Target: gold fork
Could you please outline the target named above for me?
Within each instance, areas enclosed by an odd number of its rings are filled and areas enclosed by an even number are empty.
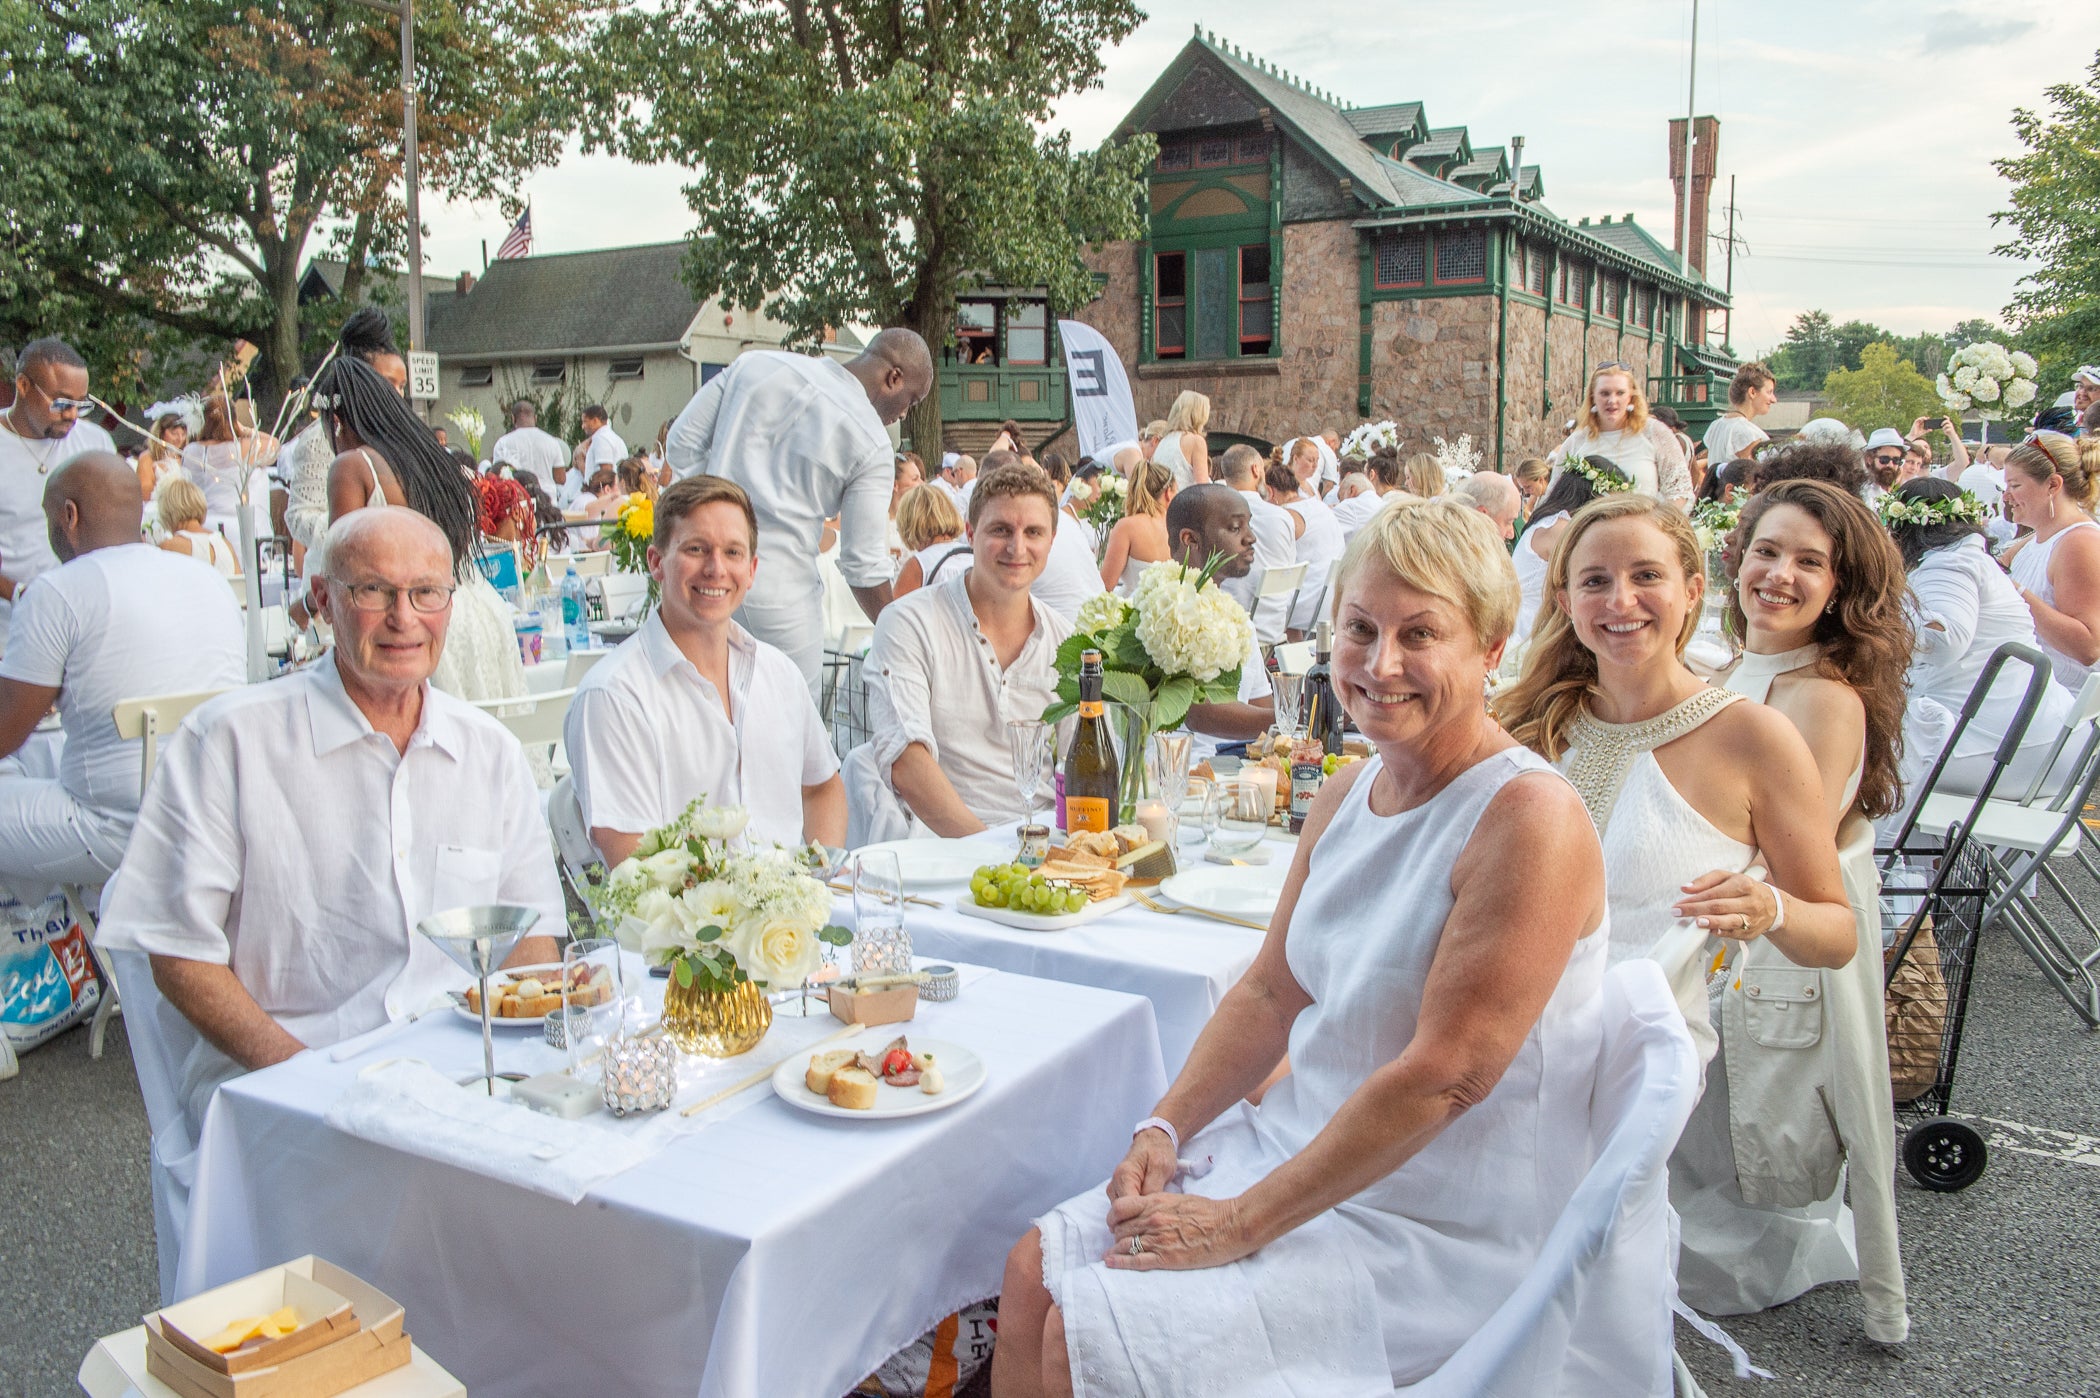
[[[1131,889],[1132,896],[1139,904],[1152,912],[1163,915],[1193,914],[1253,930],[1267,931],[1269,925],[1195,907],[1183,906],[1169,906],[1159,902],[1139,890]]]

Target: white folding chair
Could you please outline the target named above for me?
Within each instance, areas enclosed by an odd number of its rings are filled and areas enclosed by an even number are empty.
[[[1314,662],[1314,645],[1309,641],[1279,643],[1273,652],[1283,673],[1301,675],[1307,673]]]
[[[572,562],[580,578],[604,577],[610,573],[613,556],[609,550],[599,550],[566,556],[561,575],[565,575],[568,563]]]
[[[1286,566],[1265,569],[1256,590],[1256,601],[1290,594],[1294,595],[1302,585],[1309,567],[1308,563],[1302,561]]]
[[[570,651],[566,657],[563,682],[565,688],[573,691],[593,666],[611,653],[605,649],[593,649],[585,651]]]
[[[157,740],[160,733],[173,731],[188,713],[225,690],[216,689],[176,695],[166,695],[120,701],[113,709],[113,722],[120,738],[141,740],[141,791],[143,795],[157,760]],[[96,938],[100,886],[68,885],[63,886],[71,915],[87,935],[90,949],[103,983],[103,993],[90,1026],[90,1057],[101,1058],[110,1021],[123,1012],[116,977]],[[241,582],[232,580],[237,591]]]
[[[592,842],[573,777],[565,775],[556,784],[549,800],[548,817],[562,873],[572,892],[589,907],[588,892],[591,888],[589,873],[592,865],[603,865],[603,859]]]
[[[563,741],[565,716],[575,693],[574,688],[566,688],[544,694],[475,701],[474,706],[498,720],[527,748],[544,748],[551,762],[554,747]]]
[[[646,607],[650,580],[646,575],[609,571],[597,580],[604,601],[606,617],[611,621],[630,619],[639,620],[642,612]]]

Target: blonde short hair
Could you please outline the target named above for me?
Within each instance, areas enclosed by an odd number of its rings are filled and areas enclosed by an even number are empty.
[[[181,525],[193,521],[202,521],[207,517],[208,503],[203,491],[186,477],[174,476],[160,486],[156,501],[156,513],[162,527],[170,534],[178,532]]]
[[[1184,390],[1172,401],[1164,425],[1167,432],[1191,432],[1200,435],[1206,430],[1211,414],[1211,402],[1207,395],[1194,390]]]
[[[906,547],[915,552],[934,543],[959,537],[963,531],[963,521],[947,493],[932,484],[921,484],[906,491],[899,501],[896,516],[898,532]]]
[[[1426,500],[1410,498],[1388,502],[1355,535],[1335,569],[1332,590],[1334,615],[1348,592],[1374,564],[1410,586],[1453,604],[1465,615],[1484,651],[1508,638],[1514,626],[1520,602],[1520,588],[1511,559],[1495,526],[1470,504],[1449,496]]]
[[[1400,488],[1414,495],[1429,498],[1445,493],[1447,485],[1446,477],[1435,456],[1427,453],[1416,453],[1408,457],[1401,463]]]

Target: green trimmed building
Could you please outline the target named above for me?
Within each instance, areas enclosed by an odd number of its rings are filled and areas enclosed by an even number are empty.
[[[1090,257],[1103,291],[1075,315],[1106,334],[1130,367],[1140,420],[1161,415],[1177,393],[1194,388],[1211,396],[1213,442],[1274,443],[1292,435],[1392,418],[1413,450],[1469,432],[1492,464],[1508,465],[1558,444],[1595,364],[1618,359],[1642,376],[1652,402],[1675,406],[1696,434],[1724,407],[1733,361],[1707,346],[1706,319],[1728,299],[1631,217],[1571,222],[1546,208],[1540,171],[1501,146],[1475,146],[1464,126],[1433,127],[1419,102],[1357,108],[1199,31],[1119,126],[1112,140],[1150,131],[1160,147],[1148,180],[1146,237],[1107,245]],[[1714,149],[1710,119],[1699,120],[1693,228],[1702,231]]]

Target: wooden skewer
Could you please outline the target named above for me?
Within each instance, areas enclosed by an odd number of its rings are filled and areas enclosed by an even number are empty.
[[[946,906],[939,901],[915,895],[905,895],[903,902],[934,908],[941,908]],[[849,884],[837,882],[829,882],[826,886],[834,892],[850,894],[853,890]]]
[[[681,1110],[680,1117],[690,1117],[739,1093],[770,1079],[782,1064],[789,1061],[798,1054],[809,1052],[870,1027],[859,1024],[844,1025],[837,1031],[779,1060],[731,1086],[717,1092]]]

